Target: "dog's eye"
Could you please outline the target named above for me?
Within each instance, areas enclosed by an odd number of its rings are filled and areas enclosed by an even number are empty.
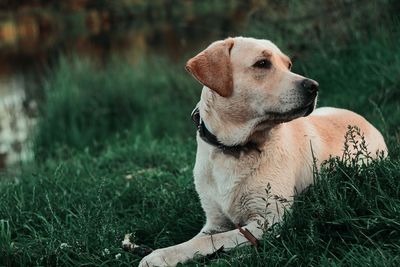
[[[289,63],[288,68],[290,71],[292,67],[292,63],[290,61]]]
[[[270,61],[265,59],[261,60],[260,60],[256,62],[253,66],[253,67],[267,69],[271,67],[272,65]]]

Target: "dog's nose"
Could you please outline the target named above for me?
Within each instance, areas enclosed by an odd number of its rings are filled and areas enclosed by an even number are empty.
[[[301,82],[301,86],[305,89],[311,94],[316,94],[318,92],[319,86],[318,82],[315,81],[310,79],[305,79]]]

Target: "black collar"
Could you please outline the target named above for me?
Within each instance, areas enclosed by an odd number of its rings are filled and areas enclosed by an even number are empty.
[[[208,130],[200,116],[199,108],[197,106],[192,112],[191,117],[196,126],[198,131],[199,131],[199,135],[203,141],[204,140],[207,143],[220,149],[225,153],[235,154],[239,154],[242,151],[256,150],[259,151],[258,147],[255,143],[251,142],[249,142],[243,145],[239,145],[229,146],[225,145],[219,141],[217,137]]]

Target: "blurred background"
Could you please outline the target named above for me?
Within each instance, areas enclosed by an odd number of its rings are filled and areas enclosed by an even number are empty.
[[[17,167],[27,162],[40,161],[50,157],[63,158],[78,150],[101,151],[104,142],[112,137],[135,133],[154,138],[169,136],[187,137],[194,134],[188,117],[199,96],[201,87],[184,70],[185,61],[216,40],[239,35],[268,39],[278,44],[294,60],[294,70],[319,81],[321,85],[320,103],[350,108],[359,112],[386,130],[386,134],[394,140],[398,140],[399,132],[398,120],[386,117],[398,111],[399,83],[399,30],[398,17],[400,5],[396,0],[363,1],[357,0],[294,1],[284,0],[218,1],[170,0],[160,1],[124,0],[119,1],[103,0],[0,0],[0,168]]]

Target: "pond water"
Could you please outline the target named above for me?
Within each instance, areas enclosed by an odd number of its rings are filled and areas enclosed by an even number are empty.
[[[191,51],[198,51],[214,40],[225,37],[244,24],[253,7],[236,4],[223,5],[219,4],[207,6],[210,10],[206,11],[194,5],[192,1],[182,1],[182,6],[177,9],[161,2],[154,5],[139,6],[139,11],[122,13],[115,10],[88,8],[87,1],[71,1],[71,5],[59,7],[47,6],[15,5],[12,10],[0,10],[0,169],[10,165],[15,166],[34,157],[31,148],[35,125],[38,115],[38,107],[43,98],[41,84],[47,72],[57,60],[59,55],[72,54],[89,58],[100,64],[106,64],[113,55],[122,56],[134,64],[142,57],[149,54],[158,54],[177,62],[182,61],[182,56]]]

